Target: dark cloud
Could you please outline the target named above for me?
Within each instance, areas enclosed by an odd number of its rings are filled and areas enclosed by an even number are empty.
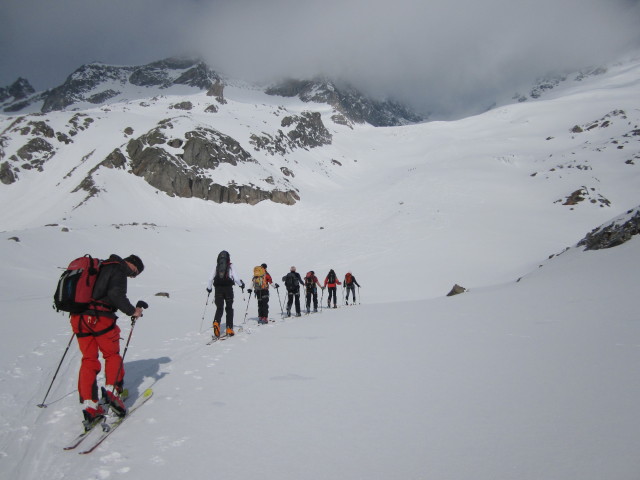
[[[298,0],[181,0],[111,0],[97,3],[84,0],[7,0],[0,8],[0,85],[7,84],[19,75],[28,77],[37,88],[47,88],[59,83],[80,64],[95,61],[117,64],[139,64],[182,53],[196,53],[206,57],[212,67],[230,75],[253,80],[268,80],[283,76],[305,77],[320,74],[346,79],[377,95],[394,96],[436,113],[473,111],[488,105],[499,92],[514,91],[539,76],[559,70],[570,70],[604,62],[639,45],[640,6],[638,0],[384,0],[325,0],[321,2]]]

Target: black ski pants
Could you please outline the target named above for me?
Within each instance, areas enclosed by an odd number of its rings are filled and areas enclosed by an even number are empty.
[[[337,287],[333,286],[335,287],[327,287],[328,289],[328,305],[330,308],[331,304],[331,300],[333,297],[333,303],[335,307],[337,303],[337,297],[336,290],[337,292]]]
[[[346,286],[346,301],[350,300],[349,299],[349,294],[351,291],[352,295],[353,301],[354,303],[356,301],[355,290],[355,285],[353,284]]]
[[[288,291],[287,313],[290,313],[293,302],[295,301],[296,314],[300,315],[301,313],[300,300],[300,289],[292,291]]]
[[[312,290],[306,290],[306,309],[310,311],[311,300],[313,299],[314,310],[317,310],[318,304],[317,288],[314,287]]]
[[[258,316],[261,318],[267,318],[269,313],[269,290],[264,289],[254,291],[256,295],[258,306]]]
[[[214,300],[216,307],[216,311],[214,317],[214,322],[220,323],[223,313],[223,309],[226,313],[226,322],[227,328],[233,328],[234,313],[233,306],[234,295],[233,290],[233,286],[216,286]]]

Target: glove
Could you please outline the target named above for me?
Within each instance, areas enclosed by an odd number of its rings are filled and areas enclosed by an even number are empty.
[[[209,295],[212,291],[212,289],[211,288],[207,288],[206,290],[208,293]]]
[[[276,283],[274,286],[277,290],[279,288],[279,284]]]
[[[243,281],[241,279],[241,284],[240,288],[243,290],[245,287],[245,285]]]
[[[251,295],[251,294],[253,290],[251,289],[247,289],[248,294]]]

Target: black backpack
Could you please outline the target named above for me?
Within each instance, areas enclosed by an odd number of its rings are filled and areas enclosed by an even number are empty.
[[[289,272],[284,278],[284,282],[287,289],[288,290],[295,290],[295,289],[298,284],[298,282],[296,276],[293,272]]]
[[[330,272],[327,277],[329,285],[330,284],[335,284],[336,282],[336,277],[335,272],[331,271]]]
[[[227,251],[221,251],[217,258],[216,273],[214,279],[214,285],[221,286],[232,285],[234,281],[229,278],[230,256]]]

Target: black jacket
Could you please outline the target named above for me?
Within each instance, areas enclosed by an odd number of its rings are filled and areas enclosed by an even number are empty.
[[[108,316],[116,319],[115,313],[119,310],[128,316],[132,316],[135,312],[135,307],[129,300],[127,296],[127,280],[130,270],[126,263],[118,256],[113,254],[102,264],[93,292],[93,297],[97,304],[96,308],[101,316]],[[95,310],[88,310],[85,314],[96,314]],[[107,308],[107,312],[103,313],[103,308]]]
[[[305,285],[299,273],[291,271],[291,272],[284,276],[282,280],[288,292],[298,293],[300,289],[300,285]]]

